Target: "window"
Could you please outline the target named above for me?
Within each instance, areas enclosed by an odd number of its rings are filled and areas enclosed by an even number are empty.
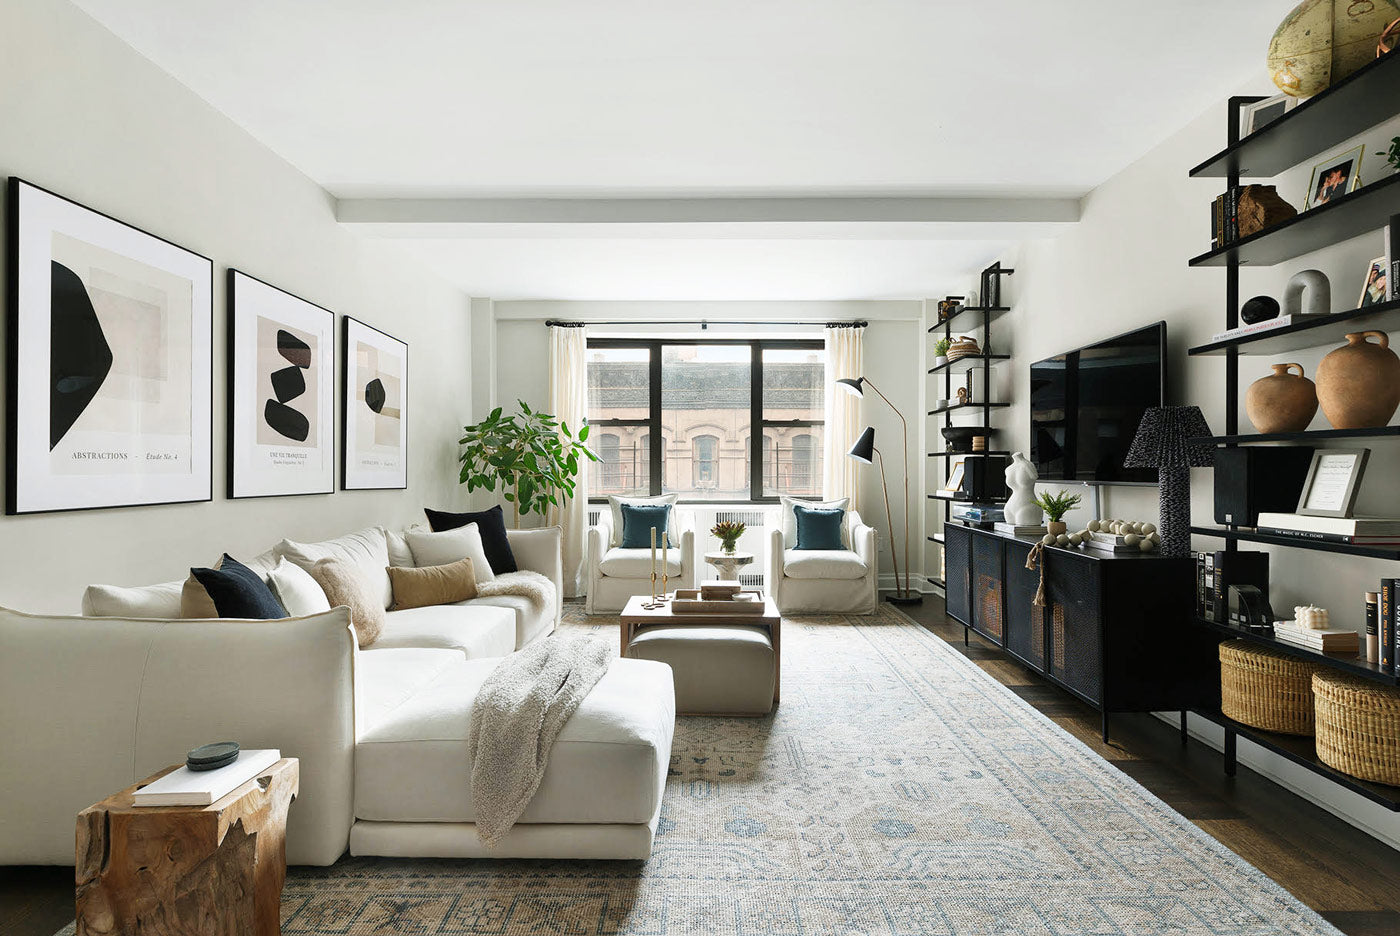
[[[824,349],[822,341],[703,341],[630,339],[592,339],[588,351],[588,418],[600,440],[596,450],[603,462],[590,496],[679,493],[683,500],[743,501],[776,499],[777,495],[816,496],[820,495],[825,389]],[[610,434],[618,436],[616,454],[611,447]]]

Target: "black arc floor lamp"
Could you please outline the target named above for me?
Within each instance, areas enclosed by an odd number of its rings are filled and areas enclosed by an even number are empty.
[[[894,533],[892,513],[889,500],[883,456],[875,445],[875,427],[868,426],[848,452],[849,456],[865,464],[871,464],[878,458],[883,492],[891,538],[891,553],[895,575],[895,593],[886,597],[893,604],[915,605],[922,602],[922,595],[912,590],[910,586],[908,505],[908,432],[907,422],[900,411],[871,383],[863,377],[838,379],[836,383],[855,396],[863,398],[865,388],[872,390],[891,408],[900,419],[903,426],[904,462],[904,545],[903,549],[905,573],[901,584],[898,555],[894,547]]]

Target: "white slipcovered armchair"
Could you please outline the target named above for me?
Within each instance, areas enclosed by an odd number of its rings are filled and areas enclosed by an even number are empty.
[[[616,613],[622,610],[631,596],[651,594],[651,549],[625,549],[617,545],[609,510],[600,511],[598,524],[588,530],[587,559],[588,580],[585,609],[588,614]],[[672,547],[667,550],[667,589],[696,588],[695,534],[688,521],[682,519],[679,511],[672,510],[675,528],[672,533]],[[658,577],[661,573],[660,560],[661,552],[658,548]],[[662,587],[658,578],[657,589]]]
[[[847,511],[843,531],[851,548],[839,550],[797,550],[787,541],[781,523],[770,531],[765,582],[768,594],[774,598],[780,613],[855,614],[872,614],[878,605],[877,586],[878,573],[875,529],[863,523],[857,511]]]

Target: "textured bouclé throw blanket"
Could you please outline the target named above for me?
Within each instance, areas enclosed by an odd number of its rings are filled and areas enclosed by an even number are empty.
[[[516,822],[540,786],[553,744],[560,731],[610,666],[611,644],[598,638],[553,635],[503,659],[482,685],[472,708],[467,750],[472,761],[472,783],[478,838],[488,847],[494,847]]]
[[[519,596],[527,599],[538,616],[553,611],[556,603],[556,592],[554,584],[547,576],[532,571],[522,570],[515,572],[498,574],[492,581],[478,583],[477,590],[479,596],[488,597],[507,595]]]

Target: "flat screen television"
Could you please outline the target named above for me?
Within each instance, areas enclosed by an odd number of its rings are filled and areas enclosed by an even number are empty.
[[[1041,479],[1098,483],[1157,483],[1156,468],[1125,468],[1122,464],[1146,408],[1161,406],[1165,398],[1166,323],[1162,322],[1032,364],[1030,368],[1031,456]]]

